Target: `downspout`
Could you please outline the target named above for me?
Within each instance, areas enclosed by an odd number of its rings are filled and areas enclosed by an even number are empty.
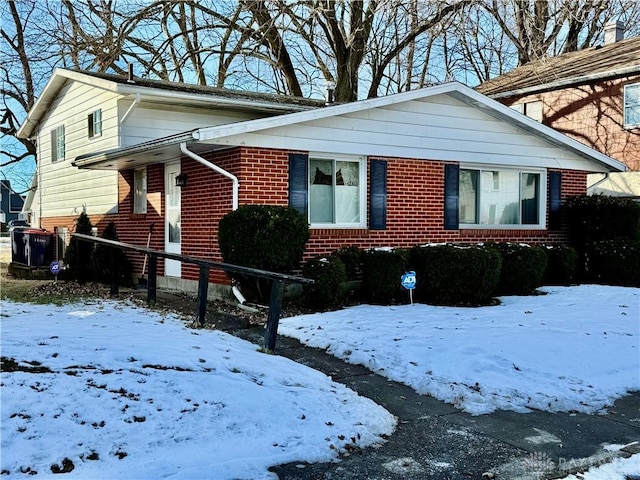
[[[229,172],[208,161],[187,148],[186,142],[180,142],[180,148],[181,152],[190,158],[232,180],[232,210],[238,210],[239,186],[239,182],[237,177]],[[232,285],[232,292],[240,304],[244,304],[246,300],[236,285]]]
[[[239,191],[239,181],[236,176],[212,163],[191,151],[187,147],[186,142],[180,142],[180,149],[183,154],[203,165],[232,180],[232,210],[236,211],[238,207]]]
[[[593,191],[593,189],[604,182],[609,178],[610,174],[610,172],[605,172],[603,177],[592,185],[587,188],[590,189]]]

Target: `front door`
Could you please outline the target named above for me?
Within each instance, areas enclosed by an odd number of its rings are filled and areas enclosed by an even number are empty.
[[[172,253],[181,253],[181,192],[180,187],[176,187],[176,178],[180,173],[180,163],[165,164],[165,251]],[[181,277],[181,262],[175,260],[165,259],[165,276]]]

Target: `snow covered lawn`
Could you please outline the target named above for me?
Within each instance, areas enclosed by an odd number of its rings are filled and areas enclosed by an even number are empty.
[[[327,461],[336,457],[338,451],[377,443],[394,430],[395,418],[379,406],[316,371],[286,359],[257,352],[254,345],[220,332],[188,329],[179,319],[112,302],[59,307],[1,302],[1,356],[18,361],[16,371],[1,373],[1,471],[22,479],[36,472],[38,478],[56,476],[55,472],[70,471],[63,478],[210,479],[249,479],[276,478],[266,470],[269,466],[296,461]],[[12,366],[6,361],[2,369]]]
[[[529,408],[556,411],[598,412],[630,391],[640,390],[640,288],[583,285],[574,287],[550,287],[539,289],[547,295],[501,298],[502,305],[477,308],[436,307],[421,304],[386,307],[364,305],[329,313],[299,316],[282,320],[279,333],[297,338],[307,345],[326,349],[332,354],[349,362],[363,365],[391,379],[407,384],[420,393],[434,396],[473,414],[484,414],[500,409],[527,412]]]

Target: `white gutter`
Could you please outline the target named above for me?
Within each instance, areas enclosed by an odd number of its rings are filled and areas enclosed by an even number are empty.
[[[120,125],[124,124],[126,121],[128,117],[135,107],[140,103],[141,99],[141,94],[136,92],[135,97],[135,98],[133,102],[123,116],[120,122]]]
[[[181,152],[192,159],[232,180],[232,210],[236,211],[238,207],[239,191],[239,181],[236,176],[212,163],[193,152],[188,150],[186,142],[180,142],[180,148]]]

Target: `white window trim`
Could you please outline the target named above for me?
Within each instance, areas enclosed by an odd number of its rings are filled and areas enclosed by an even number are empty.
[[[513,167],[485,164],[460,164],[460,170],[471,170],[508,171],[513,172],[539,174],[540,176],[539,197],[539,224],[479,224],[459,223],[459,229],[480,230],[546,230],[548,198],[548,191],[547,170],[543,168],[525,168]]]
[[[146,167],[134,169],[133,184],[133,214],[147,214],[147,202],[148,198],[147,196],[148,190],[147,181],[148,183],[147,175],[147,171]],[[144,184],[144,193],[143,198],[140,199],[140,202],[137,201],[138,197],[136,190],[136,176],[137,172],[143,172]]]
[[[98,138],[102,136],[102,109],[96,109],[87,116],[88,122],[87,126],[88,130],[88,138],[91,139]],[[100,118],[100,122],[97,124],[100,126],[99,133],[96,133],[96,114],[99,114]]]
[[[64,125],[59,125],[51,130],[52,135],[49,136],[52,140],[51,151],[51,160],[53,163],[65,160],[66,154],[66,140],[65,136],[66,134]],[[60,136],[62,137],[62,144],[63,154],[64,155],[60,156],[58,141]]]
[[[623,128],[628,129],[632,129],[640,127],[640,123],[627,123],[626,118],[626,96],[627,88],[631,87],[640,89],[640,83],[633,83],[631,84],[624,85],[623,96]],[[638,105],[638,109],[640,109],[640,102]]]
[[[315,229],[353,229],[366,228],[367,210],[367,158],[362,156],[338,154],[334,154],[323,152],[309,152],[307,162],[307,167],[312,160],[321,160],[342,161],[355,162],[359,163],[359,180],[360,190],[359,194],[360,216],[360,223],[310,223],[310,228]],[[308,192],[307,211],[308,218],[310,218],[310,195]],[[307,176],[307,187],[309,193],[309,179]]]

